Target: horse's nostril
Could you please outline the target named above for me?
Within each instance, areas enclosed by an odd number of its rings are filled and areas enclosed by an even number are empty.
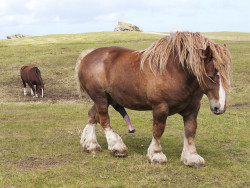
[[[214,111],[217,112],[219,111],[219,108],[218,107],[214,107]]]

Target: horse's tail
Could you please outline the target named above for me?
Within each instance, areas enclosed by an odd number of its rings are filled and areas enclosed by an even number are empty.
[[[77,85],[77,89],[78,91],[79,97],[83,97],[82,96],[84,92],[84,88],[81,85],[78,74],[80,65],[82,61],[83,58],[88,54],[94,50],[95,49],[90,49],[86,50],[82,51],[82,52],[79,56],[76,62],[75,71],[75,77]]]

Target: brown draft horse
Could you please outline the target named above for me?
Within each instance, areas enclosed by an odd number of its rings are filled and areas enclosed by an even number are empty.
[[[124,107],[135,110],[152,110],[153,114],[153,138],[147,152],[147,157],[151,163],[158,163],[165,164],[167,160],[166,156],[163,154],[160,140],[165,128],[166,120],[168,116],[178,113],[183,117],[184,125],[184,144],[181,156],[181,161],[186,165],[198,168],[205,165],[205,160],[197,153],[194,140],[197,126],[197,117],[200,106],[200,100],[205,93],[210,101],[210,109],[215,114],[221,114],[225,112],[226,106],[226,96],[229,90],[230,84],[230,77],[231,57],[229,52],[225,45],[217,44],[206,38],[199,33],[183,32],[179,32],[169,37],[165,37],[154,43],[148,48],[141,51],[137,51],[120,47],[106,47],[83,52],[78,58],[76,66],[76,72],[77,80],[80,91],[86,91],[94,103],[88,114],[88,122],[82,133],[80,142],[83,148],[89,152],[94,153],[102,150],[97,141],[95,128],[97,123],[100,123],[104,130],[108,144],[108,149],[116,156],[125,156],[127,153],[127,149],[120,136],[114,132],[110,125],[108,110],[110,104],[114,105],[118,104]]]
[[[33,66],[25,66],[21,67],[20,73],[24,88],[24,95],[27,95],[26,88],[26,83],[30,86],[31,90],[31,95],[33,95],[35,97],[40,97],[40,95],[43,99],[44,93],[44,84],[41,75],[40,71],[37,67]],[[36,89],[33,87],[36,86]]]

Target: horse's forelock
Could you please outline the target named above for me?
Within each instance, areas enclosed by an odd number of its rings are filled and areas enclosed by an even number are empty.
[[[221,79],[222,83],[223,86],[226,92],[229,93],[230,85],[230,76],[232,60],[231,57],[229,50],[227,49],[225,45],[219,44],[214,44],[213,57],[213,62],[216,69],[220,74]]]

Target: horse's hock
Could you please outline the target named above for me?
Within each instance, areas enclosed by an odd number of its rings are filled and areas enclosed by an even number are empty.
[[[114,28],[114,31],[137,31],[142,32],[142,30],[138,27],[134,25],[120,21],[118,21],[118,25]]]

